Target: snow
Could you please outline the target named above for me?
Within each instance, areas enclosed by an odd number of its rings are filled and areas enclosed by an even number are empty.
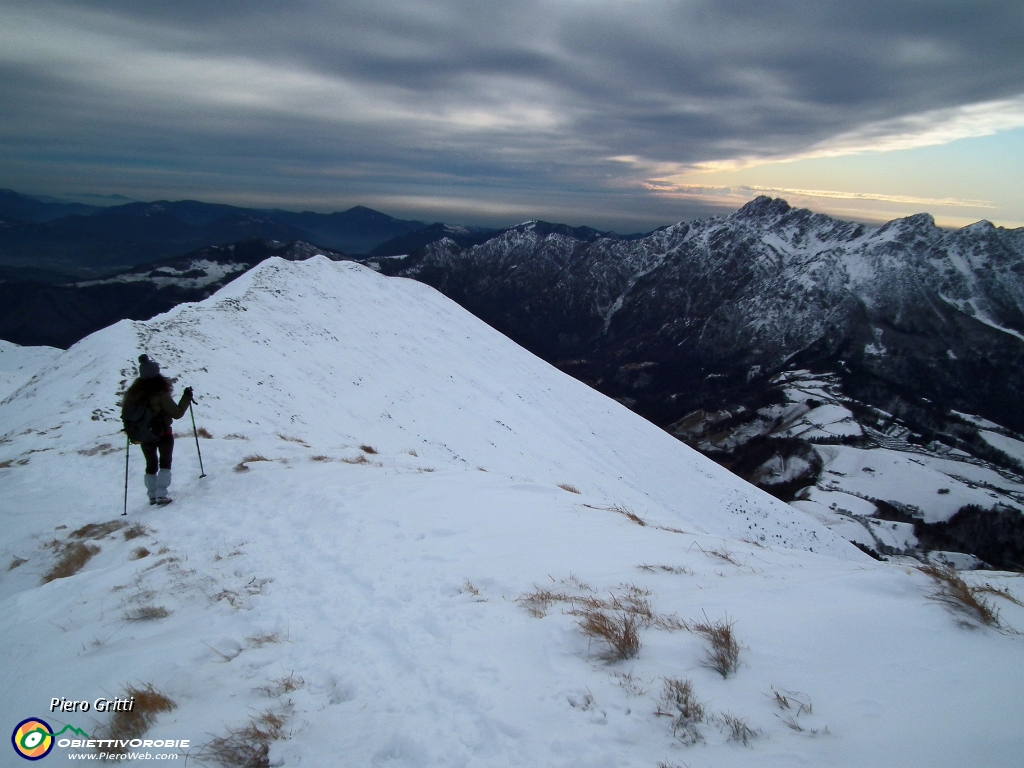
[[[978,433],[987,443],[1013,459],[1019,463],[1024,464],[1024,442],[987,430],[982,430]]]
[[[989,429],[997,429],[1001,428],[1000,425],[986,419],[974,415],[961,412],[955,410],[951,410],[951,413],[961,418],[970,423]]]
[[[317,258],[302,263],[271,259],[206,300],[142,323],[125,321],[85,339],[39,369],[39,375],[0,406],[1,554],[26,561],[0,574],[4,723],[34,716],[100,733],[106,715],[48,713],[49,698],[114,696],[130,683],[154,685],[178,704],[159,717],[146,738],[190,739],[195,748],[269,709],[287,718],[286,738],[270,746],[271,765],[462,766],[767,766],[1017,765],[1024,740],[1021,730],[1024,640],[1013,633],[969,628],[929,596],[929,579],[909,566],[871,561],[808,514],[752,488],[645,421],[540,361],[422,284],[383,277],[357,265]],[[127,542],[119,529],[94,542],[101,550],[77,575],[39,584],[53,557],[48,541],[68,541],[81,525],[121,519],[125,453],[114,404],[143,350],[199,393],[195,419],[214,436],[201,441],[207,477],[201,480],[188,423],[180,422],[170,507],[144,505],[138,450],[133,450],[128,521],[147,525],[151,532]],[[705,665],[705,644],[696,633],[645,628],[638,657],[609,664],[560,605],[538,619],[517,600],[537,584],[585,596],[646,589],[654,611],[686,620],[733,620],[740,643],[740,667],[726,679]],[[704,743],[684,747],[657,711],[663,678],[688,678],[710,711],[743,717],[758,736],[743,747],[713,723],[701,725]],[[813,704],[811,713],[779,710],[773,690]],[[1006,623],[1024,629],[1024,608],[999,600]],[[1024,598],[1020,578],[989,573],[987,580]],[[144,622],[125,618],[144,606],[165,608],[168,617]]]
[[[0,339],[0,401],[2,401],[31,379],[40,370],[46,366],[54,363],[60,355],[62,350],[50,347],[23,347]]]
[[[249,268],[249,264],[216,262],[206,259],[197,259],[189,264],[187,268],[180,269],[170,266],[162,266],[158,268],[158,274],[154,276],[150,271],[142,272],[127,272],[108,278],[77,283],[79,287],[113,283],[150,282],[159,287],[175,286],[183,288],[195,289],[211,285],[230,275],[242,272]],[[182,277],[195,270],[203,270],[207,275],[200,277]]]
[[[842,446],[815,446],[824,461],[823,484],[826,490],[840,491],[857,496],[878,499],[916,507],[920,512],[921,519],[928,523],[942,522],[953,516],[962,506],[970,504],[991,507],[997,502],[1024,509],[1024,504],[1014,500],[1024,491],[1024,484],[1010,481],[991,469],[961,461],[878,448],[868,450]],[[949,491],[940,494],[940,488]]]
[[[862,431],[850,410],[840,405],[831,402],[811,409],[798,420],[787,428],[782,434],[793,437],[800,437],[804,439],[831,438],[862,435]]]

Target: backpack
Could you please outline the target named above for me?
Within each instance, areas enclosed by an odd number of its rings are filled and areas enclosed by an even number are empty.
[[[130,403],[125,402],[122,407],[122,420],[124,430],[132,444],[158,442],[159,438],[152,428],[153,419],[159,414],[151,408],[148,402]]]

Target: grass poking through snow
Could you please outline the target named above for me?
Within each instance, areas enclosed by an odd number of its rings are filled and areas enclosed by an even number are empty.
[[[48,583],[54,580],[71,576],[79,572],[92,557],[99,553],[100,548],[94,545],[80,542],[74,542],[60,547],[58,558],[54,565],[42,576],[42,583]]]
[[[717,718],[722,725],[727,735],[727,740],[737,742],[747,746],[750,740],[757,737],[758,732],[750,728],[747,724],[746,718],[741,718],[726,712],[722,712]]]
[[[149,605],[145,605],[127,611],[124,615],[125,619],[131,621],[147,621],[163,619],[170,616],[170,611],[163,606]]]
[[[709,644],[707,665],[720,673],[724,679],[737,670],[738,664],[739,646],[734,634],[733,629],[735,622],[727,619],[713,622],[705,617],[705,621],[691,624],[691,629],[705,638]]]
[[[152,683],[142,687],[130,686],[126,687],[123,698],[135,698],[131,711],[118,711],[114,713],[106,732],[105,738],[121,741],[128,741],[139,738],[147,732],[160,713],[172,711],[176,706],[175,702],[153,688]],[[110,751],[122,754],[126,751],[115,746]]]
[[[704,739],[697,726],[706,718],[705,705],[696,698],[693,691],[692,682],[688,679],[684,680],[665,678],[661,702],[655,714],[672,717],[673,735],[685,744],[694,744]]]
[[[227,768],[269,768],[269,747],[271,743],[286,737],[287,714],[268,710],[252,718],[248,726],[238,729],[228,729],[228,736],[215,738],[202,747],[198,756],[203,761],[209,760]]]
[[[72,538],[80,539],[95,540],[103,539],[110,534],[127,526],[127,522],[119,520],[112,520],[105,523],[91,523],[81,527],[70,534]]]
[[[129,541],[144,536],[150,535],[153,532],[147,526],[139,522],[135,522],[126,529],[123,534],[126,541]]]
[[[613,614],[593,609],[584,609],[575,614],[580,617],[579,625],[584,634],[604,642],[607,647],[602,657],[609,661],[623,660],[637,656],[641,646],[637,616],[630,613]]]
[[[272,460],[260,454],[253,454],[244,458],[234,467],[234,471],[239,472],[246,472],[249,468],[247,463],[260,462],[266,462]]]
[[[960,577],[956,570],[944,565],[930,564],[920,567],[921,572],[930,577],[937,588],[929,597],[943,603],[954,612],[964,615],[985,625],[997,628],[1001,627],[998,610],[980,594],[987,591],[995,591],[970,586]]]

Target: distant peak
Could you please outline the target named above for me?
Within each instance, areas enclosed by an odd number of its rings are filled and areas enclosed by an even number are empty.
[[[977,233],[977,234],[990,232],[996,229],[995,225],[991,221],[985,220],[980,220],[980,221],[973,223],[962,228],[963,231],[971,233]]]
[[[781,198],[775,198],[765,195],[760,195],[740,208],[736,213],[748,217],[774,215],[781,215],[793,210],[787,201]]]
[[[932,215],[928,213],[920,213],[897,220],[910,228],[936,228],[935,220]]]

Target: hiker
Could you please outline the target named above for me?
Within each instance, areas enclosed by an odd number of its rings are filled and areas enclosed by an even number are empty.
[[[139,357],[139,375],[126,392],[122,406],[122,419],[131,442],[140,444],[146,460],[145,483],[150,505],[165,505],[172,501],[167,495],[171,479],[172,452],[174,443],[172,421],[181,417],[186,413],[193,398],[191,387],[186,387],[179,402],[175,403],[171,396],[172,386],[170,381],[160,374],[160,366],[144,354]]]

